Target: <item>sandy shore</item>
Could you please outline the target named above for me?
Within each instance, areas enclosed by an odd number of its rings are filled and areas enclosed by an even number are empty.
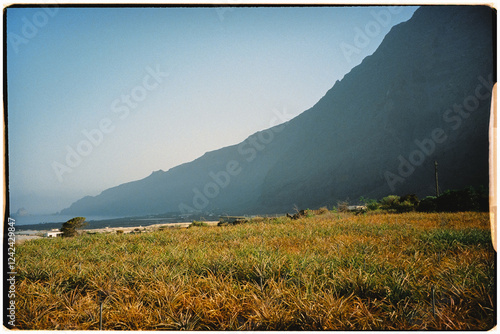
[[[16,244],[21,244],[26,241],[36,239],[42,238],[41,236],[31,235],[16,235]]]
[[[78,230],[82,233],[115,233],[120,230],[124,233],[139,232],[148,232],[158,230],[162,228],[188,228],[191,224],[191,222],[181,222],[179,223],[157,224],[145,226],[123,227],[113,227],[97,229],[86,229]],[[38,239],[43,237],[35,234],[45,234],[48,230],[31,230],[28,235],[16,234],[16,244],[20,244],[28,240]],[[205,221],[206,224],[210,226],[216,226],[220,221]]]
[[[145,226],[123,227],[113,227],[97,229],[85,229],[81,230],[82,232],[99,233],[116,233],[116,231],[120,230],[124,233],[136,232],[141,231],[145,231],[145,232],[157,230],[161,228],[186,228],[190,226],[192,222],[181,222],[179,223],[157,224]],[[204,221],[210,226],[216,226],[220,221]]]

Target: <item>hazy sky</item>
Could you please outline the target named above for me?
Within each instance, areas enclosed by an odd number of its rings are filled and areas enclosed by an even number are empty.
[[[338,81],[366,56],[373,53],[392,26],[409,19],[417,7],[387,7],[212,8],[31,8],[8,8],[7,13],[7,46],[8,127],[11,211],[24,207],[31,213],[51,213],[61,210],[85,195],[96,195],[107,188],[146,177],[156,170],[165,170],[195,159],[208,151],[239,143],[255,132],[273,126],[277,113],[284,114],[282,122],[310,108]]]

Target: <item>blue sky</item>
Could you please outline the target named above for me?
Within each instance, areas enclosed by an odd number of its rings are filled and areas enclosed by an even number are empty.
[[[85,195],[96,195],[110,187],[146,177],[157,169],[165,170],[195,159],[208,151],[239,143],[254,132],[270,127],[278,112],[292,118],[311,107],[338,81],[365,57],[373,53],[392,26],[409,19],[417,7],[393,7],[391,12],[385,7],[310,7],[288,8],[279,7],[195,8],[47,8],[28,8],[8,8],[7,13],[7,61],[9,153],[11,212],[23,207],[31,213],[51,213],[59,211]]]

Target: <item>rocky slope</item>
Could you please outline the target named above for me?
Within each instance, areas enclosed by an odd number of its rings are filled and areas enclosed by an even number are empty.
[[[240,144],[209,152],[192,162],[178,166],[166,172],[158,171],[146,178],[109,189],[94,197],[85,197],[63,210],[63,214],[88,215],[136,215],[193,210],[235,214],[291,211],[295,205],[301,208],[335,205],[339,201],[348,199],[355,202],[359,197],[378,198],[391,194],[415,193],[419,196],[434,195],[434,160],[439,162],[440,188],[445,189],[488,184],[488,126],[492,84],[496,81],[493,71],[492,25],[493,13],[490,8],[479,6],[430,6],[419,8],[410,20],[393,27],[375,52],[334,85],[318,103],[287,123],[255,134]]]

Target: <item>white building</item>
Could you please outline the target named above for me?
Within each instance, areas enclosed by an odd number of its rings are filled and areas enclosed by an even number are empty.
[[[63,233],[64,232],[62,232],[58,229],[53,229],[50,231],[45,233],[45,237],[61,237]]]

